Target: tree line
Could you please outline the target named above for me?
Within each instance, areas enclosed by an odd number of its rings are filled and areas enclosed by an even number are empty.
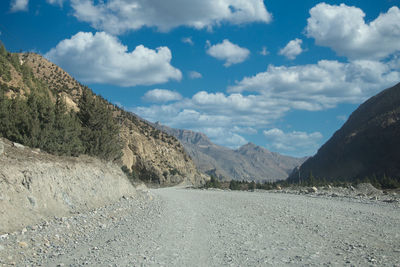
[[[43,81],[35,78],[31,69],[25,64],[20,64],[17,54],[9,53],[0,43],[0,77],[6,82],[12,79],[10,75],[12,66],[22,76],[24,84],[28,90],[10,86],[5,83],[0,83],[0,136],[33,148],[39,148],[44,151],[57,155],[76,156],[80,154],[86,154],[108,160],[118,159],[122,154],[119,138],[119,126],[113,117],[112,108],[105,100],[95,94],[87,87],[82,87],[82,93],[78,105],[78,112],[68,108],[59,88],[50,89],[50,85]]]

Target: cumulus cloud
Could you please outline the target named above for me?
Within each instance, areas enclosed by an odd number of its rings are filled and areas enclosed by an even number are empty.
[[[335,107],[338,103],[359,103],[374,95],[384,88],[392,86],[400,80],[400,72],[392,69],[386,64],[374,61],[368,61],[364,60],[347,63],[323,60],[315,64],[288,67],[270,65],[267,70],[252,77],[246,77],[228,89],[229,94],[219,92],[213,93],[201,91],[189,98],[184,98],[174,103],[162,105],[154,105],[147,107],[138,107],[130,110],[150,121],[159,121],[172,127],[191,129],[209,129],[217,127],[225,129],[220,138],[215,137],[213,141],[221,145],[228,145],[223,140],[235,134],[239,135],[250,134],[272,124],[285,115],[290,110],[296,109],[312,111],[321,110]],[[293,155],[301,155],[297,154],[303,147],[295,146],[296,151],[290,151],[286,142],[277,142],[271,149]],[[280,135],[299,139],[303,136],[319,137],[316,133],[307,135],[294,132]],[[316,146],[311,146],[310,150],[304,150],[303,155],[315,152]],[[269,136],[271,139],[273,132],[269,132]]]
[[[232,132],[243,134],[252,134],[250,135],[256,134],[258,133],[257,129],[256,129],[252,127],[241,127],[235,126],[232,128]]]
[[[400,80],[400,73],[398,69],[391,68],[390,65],[375,61],[361,60],[355,61],[348,63],[343,63],[336,61],[322,60],[315,64],[292,66],[291,67],[270,65],[266,71],[257,74],[251,77],[246,77],[229,88],[228,92],[236,93],[241,92],[257,92],[267,98],[273,99],[290,108],[308,110],[319,110],[333,107],[340,103],[359,103],[372,96],[384,88],[394,85]]]
[[[189,77],[192,79],[197,79],[202,78],[202,74],[196,71],[190,71],[189,73]]]
[[[232,147],[247,143],[241,134],[256,134],[258,128],[268,124],[283,116],[288,109],[283,105],[272,100],[255,95],[244,96],[240,94],[225,95],[224,93],[210,93],[203,91],[197,93],[190,98],[185,98],[179,101],[168,104],[160,105],[153,105],[146,107],[137,107],[130,110],[150,121],[160,121],[164,124],[177,128],[182,128],[205,132],[210,135],[211,140],[218,144]],[[210,130],[218,128],[218,134]]]
[[[214,127],[212,128],[201,128],[195,129],[195,130],[206,134],[214,143],[228,147],[234,149],[238,148],[243,145],[248,143],[248,142],[245,138],[238,134],[232,131],[228,128],[220,127]]]
[[[337,120],[342,121],[340,122],[344,122],[348,119],[347,115],[340,115],[336,116]]]
[[[290,110],[297,109],[312,111],[321,110],[335,107],[338,103],[354,103],[358,104],[382,90],[395,84],[400,80],[400,72],[390,66],[397,66],[397,58],[390,65],[376,61],[360,60],[348,63],[343,63],[336,61],[323,60],[315,64],[303,65],[287,67],[270,65],[266,71],[251,77],[246,77],[228,89],[228,93],[217,92],[213,93],[202,91],[196,93],[190,98],[185,98],[172,103],[133,108],[132,111],[150,121],[160,121],[164,124],[172,127],[189,129],[201,131],[205,129],[221,128],[220,135],[216,134],[210,139],[218,144],[233,147],[234,143],[240,144],[240,137],[261,131],[281,118]],[[266,131],[266,136],[270,143],[269,149],[296,156],[311,155],[318,148],[321,137],[319,133],[306,133],[294,131],[287,133],[275,130]],[[297,140],[298,144],[289,142],[289,139]]]
[[[193,39],[192,41],[192,37],[185,37],[181,39],[182,42],[193,46],[194,44]]]
[[[298,156],[302,156],[311,155],[316,152],[320,145],[319,143],[323,136],[320,132],[307,133],[299,131],[295,131],[287,133],[284,132],[280,129],[274,128],[272,129],[263,131],[263,133],[268,142],[267,147],[273,150],[279,151],[282,153],[288,153],[293,155],[294,152]]]
[[[12,12],[25,11],[29,10],[28,9],[29,0],[13,0],[11,1],[10,10]]]
[[[302,40],[297,38],[295,40],[291,40],[284,48],[279,51],[279,55],[283,55],[289,59],[293,60],[294,59],[300,54],[303,52],[303,49],[301,48]]]
[[[265,56],[269,54],[269,52],[266,46],[263,46],[261,51],[260,52],[261,55]]]
[[[172,101],[176,101],[182,99],[182,96],[177,92],[164,89],[154,89],[147,92],[146,93],[142,98],[144,101],[156,103],[163,103]]]
[[[74,16],[81,21],[89,22],[92,27],[115,34],[119,34],[131,30],[135,30],[145,27],[154,27],[161,31],[168,31],[175,27],[184,26],[192,27],[196,29],[209,29],[222,23],[229,23],[235,25],[254,22],[260,22],[267,23],[271,21],[272,16],[267,10],[262,0],[194,0],[190,1],[172,0],[168,1],[150,0],[110,0],[106,2],[102,1],[84,0],[71,0],[71,4],[74,11]]]
[[[181,72],[170,64],[172,57],[171,52],[168,47],[159,47],[155,50],[147,48],[142,45],[138,45],[133,51],[129,52],[127,47],[122,44],[118,39],[104,32],[97,32],[96,34],[80,32],[70,38],[62,41],[55,47],[45,54],[46,58],[59,65],[79,80],[83,82],[92,83],[101,83],[122,86],[150,85],[155,84],[164,83],[170,80],[180,80],[182,76]]]
[[[231,66],[231,65],[240,63],[246,60],[250,54],[250,51],[247,49],[239,46],[230,42],[230,41],[226,39],[222,41],[224,42],[214,45],[210,45],[210,47],[206,50],[207,54],[220,60],[224,60],[225,61],[224,66],[227,67]]]
[[[400,51],[400,18],[400,9],[394,6],[385,13],[381,14],[374,20],[367,24],[364,19],[365,14],[362,10],[356,7],[351,7],[344,4],[338,5],[330,5],[325,3],[321,3],[310,9],[310,16],[307,21],[306,32],[307,36],[314,38],[318,45],[329,47],[335,51],[338,55],[345,56],[350,59],[382,59],[393,53]]]
[[[46,0],[46,2],[53,5],[57,5],[62,6],[64,1],[65,0]]]

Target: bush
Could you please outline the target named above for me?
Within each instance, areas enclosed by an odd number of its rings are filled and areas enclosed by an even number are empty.
[[[132,171],[125,165],[124,164],[121,168],[122,171],[124,172],[131,183],[138,181],[138,177],[135,171],[133,169]]]
[[[204,184],[204,188],[221,188],[221,184],[219,180],[216,177],[212,176],[211,177],[210,181],[207,181],[205,185]]]

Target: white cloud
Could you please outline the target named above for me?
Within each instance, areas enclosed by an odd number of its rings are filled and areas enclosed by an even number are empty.
[[[288,67],[270,65],[267,70],[252,77],[246,77],[228,89],[229,94],[218,92],[213,93],[201,91],[189,98],[185,98],[169,104],[133,108],[132,111],[150,121],[160,121],[164,124],[172,127],[203,131],[207,130],[210,135],[212,128],[224,129],[216,131],[221,135],[214,134],[211,140],[218,144],[232,147],[244,140],[243,135],[253,134],[263,130],[284,116],[289,110],[298,109],[312,111],[331,108],[340,103],[353,103],[358,104],[382,90],[395,84],[400,80],[400,72],[390,66],[397,66],[397,58],[390,65],[374,61],[362,60],[346,63],[335,61],[322,60],[316,64],[303,65]],[[311,155],[318,148],[321,137],[319,133],[310,133],[296,132],[282,133],[276,130],[266,132],[271,144],[269,149],[296,156]],[[293,144],[289,143],[289,137],[297,140],[299,144]]]
[[[80,32],[70,38],[62,41],[55,47],[45,54],[46,58],[59,65],[79,80],[83,82],[92,83],[102,83],[123,86],[150,85],[164,83],[170,80],[180,80],[182,76],[181,72],[170,64],[172,57],[171,52],[168,47],[159,47],[155,50],[147,48],[142,45],[138,45],[133,51],[129,52],[127,47],[120,43],[118,39],[104,32],[90,33]]]
[[[258,133],[257,129],[256,129],[252,127],[241,127],[235,126],[232,128],[232,132],[243,134],[256,134]]]
[[[194,130],[200,132],[201,132],[206,134],[214,143],[228,147],[234,149],[238,148],[243,145],[248,143],[248,141],[243,137],[227,128],[219,127],[214,127],[210,128],[199,128]]]
[[[261,96],[255,95],[244,96],[240,94],[236,94],[226,95],[222,93],[210,93],[203,91],[197,93],[191,98],[185,98],[179,101],[169,104],[132,108],[131,111],[150,121],[159,121],[163,124],[173,127],[205,132],[210,135],[211,140],[218,144],[233,147],[247,143],[241,134],[257,134],[257,128],[263,127],[281,117],[289,109],[279,103]],[[210,129],[219,128],[218,135]]]
[[[182,42],[193,46],[194,44],[193,39],[192,41],[192,37],[185,37],[181,39]]]
[[[224,60],[225,61],[224,66],[227,67],[231,66],[231,65],[240,63],[246,60],[250,54],[250,51],[247,49],[239,46],[230,42],[230,41],[226,39],[222,41],[224,42],[214,45],[212,45],[206,50],[207,54],[220,60]],[[206,43],[209,44],[209,42]]]
[[[260,52],[261,55],[265,56],[269,54],[269,51],[268,51],[266,46],[263,46],[261,51]]]
[[[348,119],[347,115],[340,115],[336,116],[337,120],[344,122]]]
[[[286,133],[279,129],[273,127],[273,129],[262,131],[268,142],[267,148],[283,153],[287,153],[292,154],[294,153],[298,156],[314,155],[320,145],[319,143],[322,138],[322,134],[318,132],[309,133],[297,131]]]
[[[312,111],[331,108],[340,103],[354,103],[358,104],[382,90],[397,83],[400,79],[400,72],[391,69],[387,64],[373,61],[358,61],[350,63],[323,60],[315,64],[286,67],[269,66],[267,71],[244,79],[228,89],[229,94],[219,92],[213,93],[201,91],[192,96],[170,104],[145,107],[138,107],[130,110],[150,121],[160,121],[164,124],[172,127],[196,130],[200,129],[225,128],[220,137],[216,136],[210,140],[222,145],[227,145],[228,141],[223,140],[231,140],[232,134],[253,134],[280,119],[290,110],[297,109]],[[270,149],[293,155],[304,155],[315,152],[317,145],[311,145],[309,150],[299,146],[295,146],[295,150],[291,151],[286,143],[276,141],[276,145]],[[305,136],[318,138],[317,134],[303,134],[295,132],[283,135],[299,139]],[[246,92],[245,96],[240,92]],[[273,132],[269,132],[270,138]]]
[[[164,1],[154,0],[110,0],[106,2],[101,1],[83,0],[71,0],[71,4],[74,11],[74,16],[80,20],[90,23],[92,27],[115,34],[119,34],[131,30],[135,30],[145,27],[154,27],[161,31],[167,31],[180,26],[185,26],[192,27],[196,29],[209,29],[224,23],[229,23],[235,25],[254,22],[260,22],[267,23],[271,21],[272,16],[267,10],[262,0],[193,0],[189,1],[175,0]]]
[[[303,49],[301,48],[302,40],[297,38],[293,40],[292,40],[282,49],[279,52],[280,55],[283,55],[289,59],[293,60],[294,59],[300,54],[303,52]]]
[[[181,100],[182,96],[177,92],[172,91],[164,89],[154,89],[149,91],[143,96],[143,100],[148,102],[159,103],[163,103],[173,101]]]
[[[12,0],[11,2],[10,11],[13,12],[23,11],[27,11],[28,9],[29,0]]]
[[[189,77],[192,79],[197,79],[202,78],[202,74],[196,71],[190,71],[189,73]]]
[[[55,5],[63,6],[63,4],[64,0],[46,0],[46,2],[50,4]]]
[[[266,71],[257,74],[251,77],[246,77],[229,88],[227,92],[257,92],[265,97],[276,101],[289,108],[308,110],[319,110],[333,107],[340,103],[359,103],[372,96],[384,88],[394,85],[400,80],[400,72],[396,69],[392,69],[389,64],[373,61],[361,60],[348,63],[342,63],[335,61],[321,60],[317,64],[301,65],[288,67],[284,66],[276,66],[270,65]]]
[[[350,59],[381,59],[400,50],[400,9],[395,6],[389,9],[387,13],[380,14],[379,17],[367,24],[364,19],[365,13],[360,9],[356,7],[352,7],[342,4],[339,6],[321,3],[310,9],[310,16],[307,21],[306,33],[308,37],[313,37],[318,45],[329,47],[333,49],[338,55],[345,56]]]

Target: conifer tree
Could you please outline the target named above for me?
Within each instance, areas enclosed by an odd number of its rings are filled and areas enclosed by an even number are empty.
[[[79,108],[78,117],[82,125],[81,139],[85,148],[85,153],[97,156],[104,159],[115,159],[121,156],[121,147],[119,143],[118,136],[119,131],[118,126],[113,119],[111,110],[108,108],[107,104],[101,101],[98,97],[93,95],[88,89],[85,89],[79,102]]]

